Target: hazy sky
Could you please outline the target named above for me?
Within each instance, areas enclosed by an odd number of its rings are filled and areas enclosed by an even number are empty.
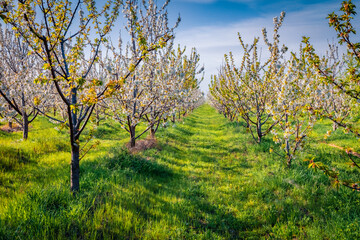
[[[179,13],[182,19],[180,25],[176,31],[176,43],[187,46],[187,48],[196,47],[201,56],[201,62],[205,67],[205,79],[201,85],[202,91],[207,91],[211,75],[216,74],[219,67],[222,63],[224,54],[232,51],[238,61],[241,57],[241,49],[237,36],[238,31],[246,42],[250,44],[255,36],[261,36],[261,29],[266,26],[269,36],[271,36],[273,17],[279,16],[281,11],[285,11],[286,15],[284,23],[280,31],[280,38],[281,42],[288,46],[290,51],[296,51],[299,47],[302,36],[309,36],[312,42],[320,54],[325,52],[328,42],[337,41],[335,31],[328,27],[328,21],[326,17],[330,12],[338,10],[342,1],[338,0],[332,0],[328,1],[316,0],[311,1],[303,0],[298,1],[276,0],[171,0],[169,7],[170,19],[175,20]],[[265,46],[262,51],[263,56],[267,54]]]

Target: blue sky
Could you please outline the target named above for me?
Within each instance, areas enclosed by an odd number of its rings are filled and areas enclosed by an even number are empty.
[[[230,22],[234,22],[268,15],[272,13],[277,14],[282,11],[290,12],[291,11],[299,11],[305,7],[312,6],[319,4],[339,3],[341,1],[327,1],[321,0],[308,1],[303,0],[299,1],[277,0],[172,0],[170,4],[170,10],[172,14],[176,13],[180,13],[183,19],[182,23],[182,27],[185,28],[196,26],[211,25],[217,25],[226,24]]]
[[[217,73],[218,68],[222,63],[224,54],[232,51],[237,59],[241,59],[241,53],[237,35],[238,31],[246,42],[250,43],[255,36],[261,36],[261,29],[266,26],[269,36],[272,30],[272,20],[274,16],[279,16],[281,11],[285,11],[286,15],[285,20],[280,32],[281,38],[281,42],[288,46],[291,51],[297,50],[303,36],[309,36],[319,53],[325,53],[328,42],[337,41],[335,31],[328,27],[327,14],[338,10],[342,1],[338,0],[315,0],[311,1],[305,0],[296,1],[278,0],[176,0],[172,0],[169,5],[169,19],[176,19],[179,13],[182,20],[176,32],[176,43],[187,46],[187,48],[196,47],[201,56],[201,62],[205,67],[205,78],[201,86],[202,90],[206,92],[207,90],[211,75]],[[262,54],[266,55],[265,46]]]

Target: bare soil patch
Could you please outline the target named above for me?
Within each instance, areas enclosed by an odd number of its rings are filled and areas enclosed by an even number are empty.
[[[11,128],[9,125],[10,124],[8,124],[1,126],[0,127],[0,131],[3,131],[9,133],[15,132],[22,131],[22,127],[20,125],[13,123]]]
[[[141,140],[137,141],[135,147],[130,147],[130,143],[127,143],[126,146],[129,149],[130,153],[134,154],[140,152],[144,151],[148,149],[157,148],[158,146],[158,142],[156,138],[154,138],[148,137],[148,138]]]

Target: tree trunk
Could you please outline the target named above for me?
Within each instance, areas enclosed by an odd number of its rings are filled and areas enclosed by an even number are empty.
[[[13,126],[13,123],[10,119],[8,123],[10,129],[11,128],[12,130]],[[12,109],[10,104],[8,108],[10,111]]]
[[[78,134],[78,129],[76,129],[78,119],[77,118],[77,109],[71,110],[70,106],[75,106],[77,103],[77,89],[72,87],[71,92],[71,105],[70,105],[68,110],[69,112],[69,123],[72,124],[72,128],[70,128],[70,132],[71,152],[71,190],[74,196],[80,189],[80,168],[79,163],[80,159],[80,155],[79,136],[76,136],[77,132]]]
[[[256,142],[261,143],[262,137],[262,126],[260,122],[260,121],[259,119],[257,129],[258,141]]]
[[[287,167],[290,168],[291,167],[291,163],[292,159],[289,155],[288,157],[287,160]]]
[[[286,150],[287,161],[287,165],[290,169],[291,165],[292,157],[290,153],[290,149],[289,140],[287,139],[285,140]]]
[[[23,140],[27,140],[28,138],[28,127],[29,123],[28,116],[25,109],[26,106],[24,93],[22,93],[22,111],[23,127],[22,125],[23,129]]]
[[[97,113],[95,114],[96,118],[96,125],[99,126],[100,125],[100,121],[99,110],[95,112]]]
[[[250,124],[248,119],[244,117],[242,117],[245,122],[246,126],[246,129],[249,129],[250,128]]]
[[[338,127],[338,124],[335,122],[333,122],[333,131],[336,131]]]
[[[136,143],[136,137],[135,139],[136,130],[136,126],[130,126],[130,146],[131,148],[135,147]]]
[[[150,134],[152,135],[150,135],[153,140],[155,137],[155,129],[151,128],[150,130]]]
[[[287,165],[290,169],[291,165],[292,157],[290,153],[290,146],[289,141],[287,138],[285,141],[286,149],[287,161]],[[285,118],[286,125],[288,122],[288,116],[286,113]]]
[[[27,140],[28,139],[29,123],[28,117],[24,111],[22,118],[23,116],[23,140]]]
[[[79,181],[80,177],[80,168],[79,164],[80,158],[80,151],[79,145],[75,142],[77,141],[72,141],[71,146],[71,190],[74,194],[79,191],[80,185]]]

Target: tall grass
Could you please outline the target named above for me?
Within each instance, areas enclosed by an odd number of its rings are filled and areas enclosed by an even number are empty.
[[[344,153],[325,144],[322,135],[323,128],[319,125],[304,153],[295,160],[293,168],[288,169],[283,160],[269,152],[269,147],[277,148],[268,138],[260,145],[255,144],[240,124],[230,123],[205,104],[184,120],[158,132],[159,147],[131,156],[123,146],[127,142],[126,135],[118,131],[118,126],[109,122],[98,128],[97,136],[102,144],[81,161],[81,192],[74,198],[69,191],[69,158],[65,135],[54,130],[50,124],[45,127],[39,121],[33,125],[32,140],[26,143],[18,141],[20,135],[6,135],[0,139],[1,152],[7,156],[15,156],[11,167],[2,167],[0,174],[0,239],[262,239],[359,239],[360,199],[357,192],[332,188],[329,179],[322,173],[309,170],[303,159],[311,155],[336,167],[349,176],[357,176],[358,172],[347,168]],[[328,140],[339,144],[349,138],[339,132]],[[346,144],[357,145],[354,141],[346,140]],[[16,148],[20,150],[23,158],[18,157]]]

